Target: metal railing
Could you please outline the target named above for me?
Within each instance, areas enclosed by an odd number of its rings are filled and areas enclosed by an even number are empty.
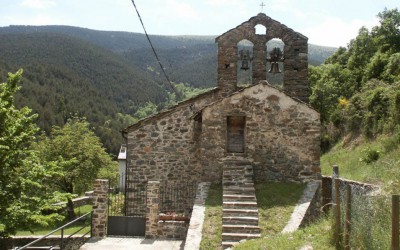
[[[177,181],[173,182],[169,181],[163,181],[160,186],[160,213],[171,213],[180,214],[188,217],[191,213],[195,198],[196,194],[197,186],[197,182],[189,182]]]
[[[64,237],[64,229],[69,226],[75,223],[80,222],[83,220],[89,219],[90,223],[90,230],[84,234],[79,237],[80,240],[90,233],[90,238],[91,236],[92,228],[92,224],[91,220],[92,216],[92,212],[89,212],[60,227],[54,230],[42,237],[33,241],[30,243],[21,247],[16,247],[12,249],[14,250],[31,249],[46,249],[50,250],[57,249],[64,249],[64,242],[81,231],[88,226],[86,223],[81,227],[79,228],[74,232],[66,237]],[[56,232],[61,230],[60,240],[60,244],[59,245],[51,246],[32,246],[39,242],[45,239]]]

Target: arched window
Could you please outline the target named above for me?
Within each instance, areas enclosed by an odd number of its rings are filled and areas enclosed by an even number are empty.
[[[255,29],[255,34],[258,35],[266,35],[267,29],[264,25],[260,24],[259,24],[254,27]]]
[[[240,86],[248,85],[252,83],[252,70],[253,48],[254,46],[252,42],[248,40],[244,39],[237,44],[237,59],[238,57],[237,66],[237,85]]]
[[[283,87],[284,77],[284,48],[285,44],[281,39],[275,38],[270,40],[266,44],[266,53],[267,57],[266,70],[266,80],[272,85],[279,87]]]

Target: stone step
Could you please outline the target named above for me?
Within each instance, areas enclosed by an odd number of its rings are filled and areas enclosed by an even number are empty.
[[[228,187],[223,189],[223,195],[232,195],[236,194],[241,195],[255,195],[255,191],[254,187]]]
[[[223,204],[223,208],[230,209],[228,208],[236,209],[234,208],[240,209],[253,208],[257,208],[257,202],[247,201],[224,201]]]
[[[248,195],[230,194],[226,194],[224,195],[223,196],[223,200],[226,201],[256,201],[256,196],[254,195]]]
[[[222,221],[224,226],[225,225],[253,225],[257,226],[258,224],[258,215],[257,217],[253,216],[223,216]]]
[[[239,242],[239,241],[244,239],[248,240],[249,239],[253,239],[260,238],[261,236],[260,234],[256,234],[234,233],[222,233],[222,240],[225,241],[235,241]]]
[[[258,226],[252,225],[223,225],[222,228],[222,232],[225,233],[235,233],[252,234],[258,234],[260,233],[260,229]]]
[[[223,249],[231,248],[232,247],[240,243],[236,241],[223,241],[222,244]]]
[[[239,216],[248,217],[257,217],[258,215],[258,209],[223,209],[223,216],[228,217],[232,216],[235,217],[241,217]]]
[[[254,187],[254,184],[252,180],[223,180],[223,186],[226,187],[232,186],[233,187]]]
[[[224,180],[229,179],[245,179],[252,180],[253,178],[253,174],[251,173],[235,173],[233,174],[229,173],[225,173],[224,172],[223,177]]]

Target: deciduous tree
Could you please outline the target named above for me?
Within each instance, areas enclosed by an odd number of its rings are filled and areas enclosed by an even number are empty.
[[[42,210],[48,208],[51,203],[55,202],[55,194],[48,190],[44,183],[55,173],[50,169],[46,170],[37,158],[36,153],[30,146],[35,137],[38,129],[34,122],[36,115],[31,113],[30,109],[26,107],[18,109],[14,106],[14,95],[19,89],[18,83],[21,79],[22,69],[15,74],[9,73],[8,81],[0,84],[0,234],[0,238],[6,238],[11,234],[15,233],[17,228],[28,228],[32,224],[38,224],[47,225],[57,219],[63,218],[54,213],[48,216],[42,215]]]
[[[118,171],[117,163],[112,161],[111,157],[107,154],[99,139],[91,129],[89,124],[85,119],[81,119],[77,117],[73,117],[62,127],[54,126],[49,137],[42,135],[36,147],[40,153],[40,158],[49,164],[56,165],[62,174],[54,178],[51,185],[60,191],[72,194],[80,194],[90,189],[92,183],[95,178],[100,177],[115,178]],[[70,195],[67,205],[70,219],[74,217],[72,198]],[[109,176],[100,176],[100,173],[104,175]]]

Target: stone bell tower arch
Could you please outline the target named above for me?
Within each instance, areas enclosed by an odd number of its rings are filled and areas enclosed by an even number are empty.
[[[293,97],[308,103],[309,92],[308,79],[308,38],[303,35],[272,19],[263,13],[260,13],[256,16],[251,18],[235,28],[228,31],[215,39],[218,46],[217,79],[217,86],[220,90],[220,95],[224,97],[234,92],[237,88],[237,73],[238,53],[237,44],[244,39],[253,43],[252,64],[252,83],[255,84],[262,80],[266,80],[267,64],[267,54],[266,43],[272,39],[277,38],[281,40],[284,44],[283,59],[284,57],[283,84],[283,91]],[[265,34],[258,34],[255,27],[261,25],[265,27]]]

